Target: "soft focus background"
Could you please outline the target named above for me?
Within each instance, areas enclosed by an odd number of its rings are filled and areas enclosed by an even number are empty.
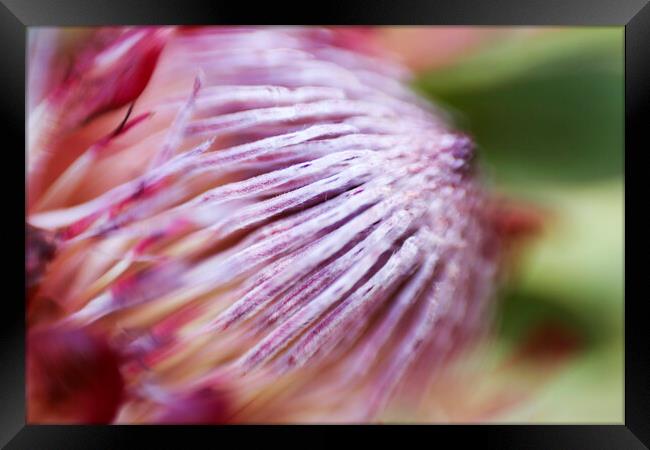
[[[476,138],[489,182],[507,196],[529,202],[544,213],[544,227],[538,238],[521,252],[501,300],[496,340],[490,348],[499,369],[490,371],[492,383],[502,389],[502,404],[515,389],[529,398],[525,407],[515,407],[495,420],[510,422],[584,423],[623,422],[623,152],[624,28],[513,28],[411,27],[381,30],[379,38],[418,73],[414,88],[446,107],[456,124]],[[519,364],[510,364],[503,355],[509,355]]]

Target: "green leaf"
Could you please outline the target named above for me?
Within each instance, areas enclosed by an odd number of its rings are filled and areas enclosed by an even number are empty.
[[[527,190],[518,190],[517,194],[549,209],[551,214],[545,231],[537,242],[531,245],[521,262],[522,268],[518,284],[519,288],[528,292],[542,292],[546,295],[553,294],[570,302],[588,314],[592,309],[602,308],[609,314],[622,314],[623,291],[624,226],[623,201],[623,181],[619,179],[614,181],[573,186],[532,186]],[[619,317],[612,317],[613,322]]]
[[[623,31],[619,28],[599,29],[575,29],[551,32],[503,43],[445,70],[428,73],[416,81],[415,86],[449,110],[456,125],[473,135],[479,146],[479,154],[496,182],[519,185],[535,181],[569,182],[586,181],[621,175],[623,165]]]
[[[550,28],[540,33],[526,36],[511,36],[500,42],[495,43],[451,66],[423,74],[414,85],[426,93],[434,93],[438,95],[448,95],[456,92],[489,89],[494,85],[507,83],[515,79],[525,77],[534,72],[553,72],[555,64],[578,67],[586,63],[592,68],[623,74],[624,27],[600,27],[576,28]],[[606,55],[613,58],[602,58]]]

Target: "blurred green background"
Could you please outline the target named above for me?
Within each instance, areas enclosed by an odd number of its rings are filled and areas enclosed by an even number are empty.
[[[457,126],[475,136],[486,176],[498,191],[516,199],[530,202],[550,212],[547,223],[539,238],[526,247],[515,268],[514,276],[505,288],[500,302],[497,350],[513,349],[526,338],[526,333],[545,322],[560,323],[580,337],[581,347],[535,394],[532,406],[503,420],[560,423],[621,423],[623,419],[623,266],[624,48],[624,31],[623,27],[589,28],[549,29],[494,41],[444,67],[425,71],[415,80],[415,89],[444,106]]]

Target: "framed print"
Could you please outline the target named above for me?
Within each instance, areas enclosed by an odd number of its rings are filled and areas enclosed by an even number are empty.
[[[645,220],[629,216],[644,208],[626,207],[630,198],[643,200],[642,168],[644,113],[647,108],[649,8],[643,0],[600,2],[412,2],[400,7],[384,1],[324,4],[300,17],[262,6],[246,8],[204,2],[3,2],[1,23],[6,50],[2,88],[7,158],[24,146],[24,191],[15,176],[5,176],[9,251],[24,254],[24,273],[8,262],[7,284],[18,288],[6,297],[2,342],[1,440],[9,448],[61,448],[184,447],[249,432],[293,435],[422,433],[422,439],[445,439],[498,448],[644,448],[650,440],[644,299],[634,291],[636,265],[625,242]]]

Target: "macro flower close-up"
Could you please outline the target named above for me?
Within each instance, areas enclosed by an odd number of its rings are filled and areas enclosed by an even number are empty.
[[[620,35],[605,29],[591,30],[496,27],[167,27],[31,28],[28,51],[26,220],[27,418],[29,423],[203,424],[242,423],[448,423],[562,421],[561,404],[585,420],[608,421],[622,413],[621,312],[618,219],[622,220],[617,127],[619,68],[607,65],[618,57]],[[587,97],[594,105],[577,107]]]

